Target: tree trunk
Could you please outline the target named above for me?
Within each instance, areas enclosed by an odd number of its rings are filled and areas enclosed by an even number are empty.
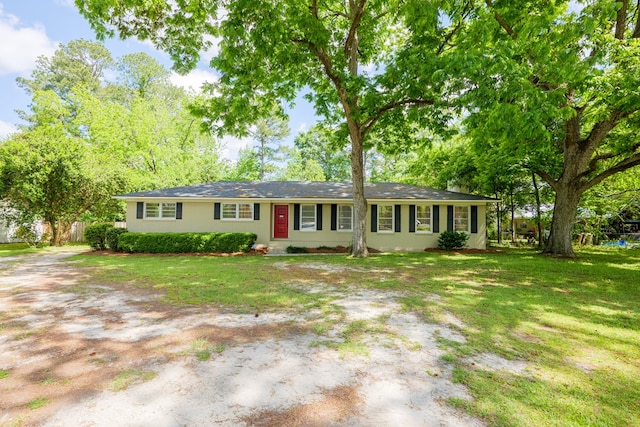
[[[514,195],[512,190],[510,190],[509,197],[510,202],[511,224],[510,229],[511,227],[511,242],[514,243],[516,242],[516,237],[515,216],[515,212]]]
[[[556,193],[553,216],[549,238],[543,252],[545,254],[550,254],[568,257],[575,257],[572,245],[573,228],[576,216],[578,206],[582,192],[565,183],[558,183],[556,189]]]
[[[354,224],[352,248],[352,256],[357,257],[368,257],[368,249],[366,243],[366,227],[367,203],[364,194],[364,166],[362,137],[358,133],[351,133],[352,147],[350,156],[351,158],[353,194],[354,214]]]
[[[497,224],[497,229],[498,237],[497,235],[498,244],[502,244],[502,224],[501,217],[502,213],[501,208],[500,206],[501,202],[497,202],[496,205],[496,210],[497,214],[496,218]],[[494,197],[499,198],[497,194]]]
[[[536,203],[536,224],[538,232],[538,237],[537,235],[538,242],[537,246],[541,249],[543,245],[543,234],[541,218],[541,206],[540,193],[536,178],[535,172],[532,171],[532,182],[533,184]]]
[[[64,245],[68,239],[68,237],[73,221],[69,222],[70,221],[57,220],[51,220],[46,222],[50,223],[49,224],[51,229],[51,236],[49,242],[51,246],[60,247]]]
[[[265,173],[265,143],[263,139],[261,139],[260,142],[261,146],[260,147],[260,158],[261,162],[260,173],[260,181],[264,181]]]

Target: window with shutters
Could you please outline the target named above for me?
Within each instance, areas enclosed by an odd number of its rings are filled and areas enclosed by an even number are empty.
[[[222,209],[222,220],[253,220],[253,204],[249,203],[222,203],[221,207]]]
[[[390,233],[394,231],[394,205],[378,205],[378,224],[377,231]]]
[[[353,207],[350,205],[338,205],[337,209],[338,217],[338,224],[337,231],[352,231],[353,217]]]
[[[167,220],[172,219],[176,219],[176,203],[157,203],[145,202],[145,219],[163,219]]]
[[[431,226],[432,218],[432,205],[416,205],[416,233],[432,233],[432,224]]]
[[[316,231],[316,205],[311,204],[309,205],[300,205],[300,231]]]
[[[470,217],[470,206],[454,206],[454,231],[465,232],[469,233]]]

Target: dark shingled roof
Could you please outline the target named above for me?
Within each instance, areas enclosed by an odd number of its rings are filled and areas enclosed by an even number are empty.
[[[142,192],[136,192],[115,196],[122,199],[139,198],[165,198],[244,199],[340,199],[348,200],[352,198],[352,182],[346,182],[253,181],[252,181],[221,181],[203,184]],[[370,199],[409,199],[455,201],[495,201],[495,199],[480,196],[397,183],[368,183],[364,184],[365,198]]]

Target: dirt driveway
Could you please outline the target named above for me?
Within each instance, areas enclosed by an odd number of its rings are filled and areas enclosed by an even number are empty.
[[[342,309],[344,325],[361,320],[379,326],[379,333],[366,334],[364,351],[344,354],[333,347],[319,344],[319,336],[308,323],[320,313],[267,313],[235,314],[207,307],[178,307],[162,304],[159,294],[125,286],[91,282],[84,270],[64,260],[75,251],[67,250],[0,259],[0,425],[5,426],[243,426],[480,426],[484,423],[460,413],[445,404],[447,397],[470,399],[463,386],[451,383],[451,369],[441,362],[442,351],[435,345],[438,335],[457,341],[465,338],[446,325],[428,324],[400,309],[397,299],[400,295],[388,292],[334,290],[319,284],[306,292],[334,293],[335,303]],[[341,330],[327,332],[329,339],[340,340]],[[310,265],[310,272],[323,266]],[[285,261],[278,268],[288,268]]]

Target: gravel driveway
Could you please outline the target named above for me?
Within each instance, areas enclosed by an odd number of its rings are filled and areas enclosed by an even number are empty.
[[[321,339],[308,324],[322,313],[267,313],[235,314],[208,307],[177,307],[164,304],[154,291],[104,283],[91,283],[86,271],[63,259],[81,249],[69,249],[0,259],[0,373],[0,425],[89,426],[355,426],[480,426],[484,424],[457,411],[444,402],[448,398],[470,399],[464,387],[451,383],[451,369],[440,360],[442,352],[435,343],[438,336],[461,341],[465,338],[448,326],[425,323],[411,313],[403,312],[397,300],[400,295],[390,292],[336,290],[320,284],[305,291],[331,294],[344,314],[344,325],[360,320],[379,326],[379,332],[367,335],[364,354],[339,352],[335,347],[319,344],[322,339],[340,340],[341,330],[334,330]],[[317,263],[309,267],[310,274],[323,267]],[[285,261],[278,268],[288,268]]]

